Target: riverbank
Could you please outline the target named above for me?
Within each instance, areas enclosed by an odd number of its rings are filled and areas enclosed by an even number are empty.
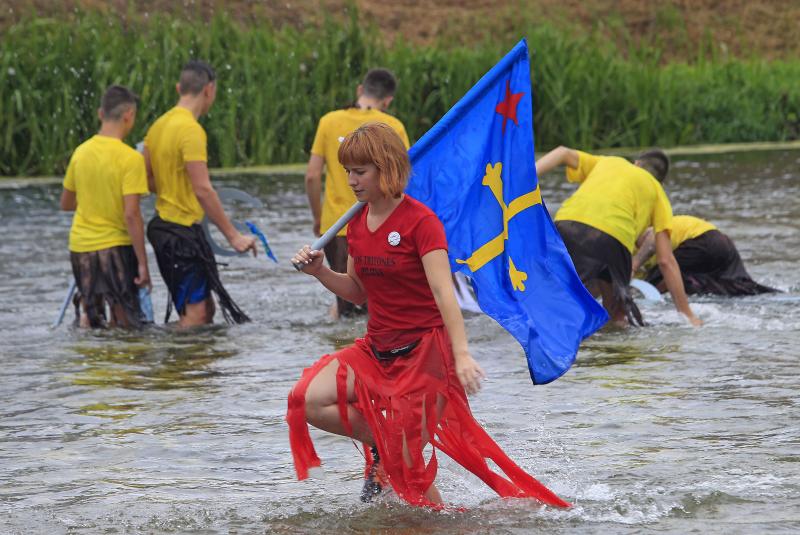
[[[540,151],[563,143],[584,148],[780,141],[800,139],[800,60],[739,59],[717,54],[714,49],[699,51],[697,62],[662,62],[665,48],[631,46],[622,50],[599,34],[569,34],[521,15],[515,28],[467,46],[456,44],[416,45],[403,42],[386,45],[378,28],[361,25],[355,12],[347,23],[329,19],[320,27],[298,30],[291,27],[244,26],[222,14],[208,21],[172,18],[153,13],[145,22],[132,15],[119,16],[90,12],[76,19],[26,19],[10,27],[0,38],[0,175],[57,174],[63,172],[74,148],[97,130],[95,111],[104,88],[113,82],[129,85],[143,97],[133,137],[139,139],[155,118],[175,103],[174,81],[182,63],[189,57],[204,57],[217,67],[220,91],[213,109],[203,123],[209,135],[209,162],[214,167],[250,166],[306,161],[319,116],[352,100],[356,84],[370,66],[383,65],[395,70],[401,84],[391,111],[404,121],[412,141],[422,136],[521,36],[527,36],[531,52],[536,142]]]
[[[760,152],[767,151],[800,150],[800,140],[784,142],[745,143],[687,146],[676,147],[665,149],[666,153],[672,157],[679,156],[724,154],[739,152]],[[213,178],[218,178],[234,176],[263,176],[268,178],[273,177],[291,175],[299,175],[305,173],[306,167],[305,163],[251,166],[220,168],[213,168],[209,170]],[[63,177],[57,176],[22,177],[0,176],[0,189],[15,189],[33,186],[41,186],[59,184],[63,181]],[[636,155],[640,148],[610,148],[595,150],[597,154],[624,156],[629,158]]]

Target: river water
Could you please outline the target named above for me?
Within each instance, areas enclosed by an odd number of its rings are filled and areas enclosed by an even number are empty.
[[[567,510],[546,509],[526,500],[502,500],[452,462],[442,458],[438,482],[446,500],[466,508],[438,513],[406,506],[389,494],[370,506],[358,502],[364,460],[350,441],[312,431],[325,471],[308,481],[295,481],[284,418],[287,392],[305,365],[364,332],[364,321],[333,322],[327,315],[333,297],[311,279],[295,272],[287,262],[294,249],[309,240],[310,225],[301,176],[219,178],[217,184],[240,188],[263,199],[266,208],[245,214],[265,228],[280,262],[234,257],[221,271],[230,292],[254,322],[184,333],[161,326],[138,332],[78,332],[66,326],[50,330],[70,278],[66,240],[71,217],[56,211],[60,186],[1,187],[0,196],[0,315],[2,370],[0,386],[0,532],[5,533],[583,533],[795,533],[800,531],[800,348],[800,152],[763,152],[676,158],[671,180],[665,184],[676,211],[708,218],[734,239],[754,279],[784,290],[782,294],[734,299],[707,297],[691,299],[705,326],[696,330],[683,323],[669,303],[640,303],[649,327],[601,332],[584,342],[573,370],[551,385],[532,387],[520,347],[490,318],[477,314],[466,319],[472,351],[489,375],[482,392],[471,400],[476,417],[520,465],[575,505]],[[559,175],[542,178],[542,191],[552,210],[572,189]],[[154,302],[157,317],[163,318],[166,290],[157,275]]]

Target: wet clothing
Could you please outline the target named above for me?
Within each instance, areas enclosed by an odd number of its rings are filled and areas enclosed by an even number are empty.
[[[224,288],[220,280],[214,255],[205,237],[205,233],[199,224],[185,226],[166,221],[156,215],[148,224],[147,235],[155,253],[161,275],[170,292],[171,300],[167,304],[165,323],[169,320],[173,303],[180,316],[184,314],[186,304],[200,302],[214,292],[227,323],[241,323],[249,321],[249,317],[239,308]]]
[[[575,169],[567,167],[567,179],[571,182],[579,182],[580,186],[562,205],[555,215],[555,221],[576,221],[598,229],[618,240],[632,254],[637,238],[650,226],[657,232],[672,229],[672,208],[662,186],[650,173],[620,157],[595,156],[578,150],[579,166]]]
[[[432,211],[420,202],[407,195],[377,230],[371,231],[367,228],[368,204],[351,220],[348,236],[350,255],[353,259],[355,271],[367,291],[370,310],[367,330],[373,342],[379,350],[401,347],[419,338],[421,334],[435,327],[443,326],[443,322],[427,280],[421,258],[427,253],[438,249],[447,250],[447,243],[443,225]]]
[[[677,246],[673,252],[681,271],[684,286],[687,294],[711,294],[731,296],[752,295],[778,291],[754,281],[746,271],[738,251],[730,238],[718,230],[711,229],[694,238],[685,240]],[[656,286],[664,280],[657,265],[646,274],[646,281]]]
[[[330,269],[338,273],[347,273],[348,251],[347,238],[342,236],[335,236],[324,248],[324,253],[329,265]],[[356,305],[338,296],[337,295],[336,300],[338,313],[340,317],[349,317],[366,314],[367,310],[367,304]]]
[[[718,228],[709,222],[697,217],[685,215],[675,215],[673,218],[673,226],[670,232],[670,238],[673,251],[679,247],[683,243],[688,240],[696,238],[708,231],[717,229]]]
[[[670,241],[673,252],[685,241],[696,238],[708,231],[717,229],[714,225],[707,221],[693,216],[683,215],[675,215],[673,218],[673,227],[670,232]],[[646,273],[657,266],[657,258],[654,254],[639,267]]]
[[[73,300],[76,313],[76,326],[79,322],[81,301],[85,304],[85,311],[91,327],[105,327],[107,322],[106,305],[109,309],[118,305],[124,317],[116,319],[119,326],[139,327],[144,320],[138,300],[138,289],[133,280],[138,274],[138,263],[132,246],[127,245],[86,252],[70,252],[70,258],[77,291]]]
[[[625,246],[612,236],[588,225],[574,221],[556,221],[556,226],[569,253],[575,268],[584,285],[589,286],[592,280],[602,280],[611,284],[614,297],[624,308],[629,324],[644,325],[641,314],[629,291],[632,267],[632,256]]]
[[[117,138],[95,135],[76,148],[70,160],[63,184],[64,189],[76,193],[77,205],[69,237],[69,250],[73,252],[89,252],[132,244],[124,215],[124,195],[144,195],[149,193],[143,156]]]
[[[373,436],[388,482],[400,498],[411,504],[433,506],[423,495],[433,482],[437,471],[437,450],[443,452],[480,478],[503,497],[533,497],[545,503],[561,506],[568,505],[516,465],[485,432],[472,416],[464,390],[457,377],[450,342],[424,274],[421,257],[432,250],[447,249],[442,224],[427,207],[407,195],[385,222],[372,233],[366,226],[366,208],[351,222],[348,235],[357,273],[366,289],[370,306],[367,334],[349,347],[323,357],[304,372],[289,396],[287,418],[292,452],[298,479],[308,478],[308,469],[321,464],[310,438],[305,413],[305,397],[308,386],[319,371],[335,359],[339,363],[336,379],[340,418],[346,429],[350,428],[347,397],[348,368],[354,372],[356,401],[349,405],[363,416]],[[427,461],[423,455],[423,429],[429,438],[434,452]],[[404,440],[413,461],[409,468],[403,459]],[[506,477],[489,468],[487,460],[493,461]],[[396,355],[393,359],[388,344],[396,344]]]
[[[176,106],[157,119],[145,135],[144,144],[148,151],[155,181],[157,196],[156,211],[163,220],[186,226],[201,222],[204,216],[204,211],[195,194],[185,166],[187,162],[207,162],[207,137],[204,129],[188,109]]]
[[[326,167],[324,194],[320,225],[320,231],[324,233],[356,202],[356,198],[348,184],[346,172],[338,160],[338,149],[345,137],[365,123],[380,122],[387,124],[398,133],[407,149],[410,145],[403,123],[393,116],[375,109],[363,109],[354,107],[333,111],[326,114],[320,119],[310,153],[324,158]],[[343,238],[346,234],[346,227],[337,234]]]
[[[349,427],[346,393],[347,367],[353,369],[355,376],[355,396],[357,400],[352,406],[364,417],[373,435],[383,468],[389,483],[400,498],[413,505],[434,505],[425,498],[424,493],[434,481],[437,473],[437,450],[443,452],[482,480],[502,497],[530,497],[547,504],[564,507],[569,505],[528,474],[508,457],[472,416],[466,395],[456,375],[453,357],[446,330],[440,326],[427,332],[413,352],[389,361],[378,361],[371,352],[369,337],[356,340],[352,346],[323,357],[304,372],[290,394],[287,417],[291,447],[298,479],[307,479],[309,468],[321,465],[310,437],[305,417],[305,395],[309,384],[319,371],[335,359],[339,362],[337,375],[338,405],[343,425]],[[423,456],[423,420],[433,449],[428,461]],[[412,459],[413,466],[409,469],[403,461],[403,446],[404,436]],[[489,459],[502,471],[502,475],[488,465]]]

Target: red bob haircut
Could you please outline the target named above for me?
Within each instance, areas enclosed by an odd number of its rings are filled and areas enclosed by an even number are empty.
[[[344,166],[374,164],[379,172],[379,186],[382,193],[387,196],[397,198],[401,195],[407,184],[411,168],[407,150],[399,135],[388,125],[384,123],[375,122],[365,124],[361,126],[346,137],[341,144],[338,151],[339,162]]]

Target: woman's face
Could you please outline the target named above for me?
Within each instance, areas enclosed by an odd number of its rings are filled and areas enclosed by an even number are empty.
[[[382,199],[384,195],[380,189],[379,179],[380,175],[379,171],[376,165],[370,163],[366,164],[354,164],[349,166],[345,166],[348,178],[348,185],[351,187],[358,201],[370,202]]]

